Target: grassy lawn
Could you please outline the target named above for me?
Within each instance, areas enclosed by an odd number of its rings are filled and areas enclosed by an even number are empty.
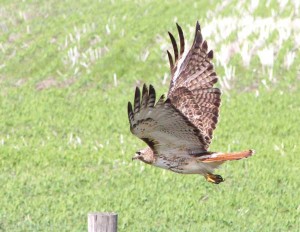
[[[115,211],[119,214],[119,231],[300,231],[299,131],[300,97],[299,47],[300,43],[299,8],[296,1],[279,4],[275,1],[262,1],[256,6],[254,1],[142,1],[76,1],[64,0],[34,1],[0,0],[0,227],[0,231],[87,231],[87,212]],[[127,102],[133,99],[135,85],[153,84],[159,94],[166,93],[169,85],[169,71],[166,52],[171,46],[166,31],[176,32],[175,21],[181,25],[191,45],[195,23],[197,18],[203,28],[203,33],[210,49],[214,49],[215,56],[214,63],[221,80],[219,84],[223,91],[221,117],[211,147],[211,151],[235,151],[253,148],[258,153],[249,159],[225,164],[218,172],[227,180],[218,186],[207,183],[201,175],[180,175],[131,161],[132,155],[145,144],[130,133],[127,115]]]

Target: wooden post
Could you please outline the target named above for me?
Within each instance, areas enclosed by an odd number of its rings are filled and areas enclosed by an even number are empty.
[[[117,214],[115,213],[89,213],[88,216],[88,232],[117,232]]]

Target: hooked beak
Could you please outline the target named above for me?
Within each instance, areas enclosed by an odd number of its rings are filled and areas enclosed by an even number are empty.
[[[140,154],[136,153],[132,158],[132,160],[135,160],[139,158]]]

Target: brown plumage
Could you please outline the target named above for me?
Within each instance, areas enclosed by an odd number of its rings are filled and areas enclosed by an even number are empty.
[[[208,181],[217,184],[223,181],[222,176],[211,174],[219,165],[228,160],[237,160],[242,158],[246,158],[254,154],[254,150],[232,153],[209,152],[208,149],[212,139],[214,130],[218,121],[221,91],[217,88],[212,87],[218,80],[211,61],[213,57],[213,51],[208,51],[207,41],[203,41],[199,22],[196,26],[194,41],[189,51],[185,54],[185,42],[183,32],[180,26],[176,24],[179,36],[180,44],[180,51],[174,37],[169,31],[169,34],[174,52],[174,59],[169,51],[167,51],[170,66],[171,76],[171,81],[166,101],[163,94],[156,103],[156,93],[154,87],[150,84],[149,89],[144,85],[142,91],[137,87],[135,92],[134,105],[128,102],[128,114],[130,125],[130,129],[132,133],[147,143],[148,147],[137,152],[133,159],[137,159],[149,164],[179,173],[188,174],[201,174],[205,176]]]

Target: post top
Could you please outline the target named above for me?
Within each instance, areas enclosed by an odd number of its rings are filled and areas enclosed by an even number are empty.
[[[87,216],[115,216],[118,214],[114,212],[91,212],[87,214],[89,215]]]

